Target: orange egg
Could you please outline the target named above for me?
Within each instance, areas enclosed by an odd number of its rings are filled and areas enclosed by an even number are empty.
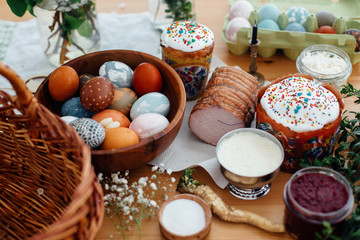
[[[68,66],[61,66],[57,68],[50,74],[48,83],[49,91],[50,94],[53,99],[58,102],[62,102],[74,96],[77,91],[79,84],[79,78],[77,73],[72,67]]]
[[[110,118],[112,118],[112,121],[115,122],[119,122],[120,125],[118,126],[123,127],[129,127],[130,124],[130,120],[121,112],[116,110],[110,109],[105,109],[95,114],[92,118],[94,120],[100,123],[105,119]]]
[[[120,148],[130,146],[139,142],[139,139],[136,133],[132,130],[128,128],[122,127],[116,127],[118,128],[113,128],[106,130],[105,137],[105,139],[100,147],[105,150]]]

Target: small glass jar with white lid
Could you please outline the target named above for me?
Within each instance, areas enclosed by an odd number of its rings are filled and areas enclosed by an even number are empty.
[[[349,56],[346,52],[339,48],[335,46],[324,44],[316,44],[308,47],[304,49],[298,57],[296,62],[296,66],[299,73],[307,74],[311,76],[315,79],[319,81],[324,83],[328,83],[336,87],[340,91],[343,86],[347,84],[348,77],[349,77],[352,71],[352,64]]]

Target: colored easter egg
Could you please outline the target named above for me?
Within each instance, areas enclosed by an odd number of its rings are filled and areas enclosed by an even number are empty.
[[[99,75],[108,78],[113,84],[115,88],[119,88],[124,87],[131,88],[132,86],[133,71],[129,66],[124,63],[117,61],[109,61],[105,63],[100,67],[99,71]]]
[[[105,138],[105,130],[101,125],[101,124],[92,119],[88,118],[80,118],[71,122],[70,124],[84,141],[87,145],[94,149],[100,146],[104,140]]]
[[[133,145],[139,142],[139,138],[137,134],[132,130],[128,128],[122,127],[116,127],[118,128],[113,128],[106,130],[105,137],[105,138],[101,146],[101,148],[105,150],[121,148]]]
[[[80,91],[80,101],[83,107],[87,110],[92,112],[96,112],[100,111],[104,109],[110,105],[113,99],[114,95],[114,87],[111,81],[107,78],[98,76],[91,79],[86,82]]]
[[[226,38],[230,41],[236,43],[237,39],[237,33],[239,29],[244,28],[250,28],[251,26],[248,20],[242,17],[235,17],[229,22],[226,28],[225,33]]]
[[[264,29],[273,30],[277,31],[275,30],[280,30],[280,28],[278,24],[274,21],[270,19],[264,19],[266,20],[262,20],[258,25],[259,28]]]
[[[152,64],[147,62],[143,62],[136,67],[133,74],[133,88],[137,95],[140,96],[144,95],[151,92],[161,92],[161,91],[163,84],[162,76],[160,72],[155,65]]]
[[[261,20],[270,19],[274,21],[276,21],[280,13],[280,10],[275,4],[270,3],[263,5],[259,10],[259,12]]]
[[[129,127],[130,123],[130,120],[121,112],[116,110],[110,109],[105,109],[93,115],[92,119],[97,121],[98,122],[106,129],[117,127]]]
[[[121,112],[126,115],[128,115],[132,106],[134,103],[138,98],[136,94],[132,89],[128,88],[118,88],[114,90],[114,96],[113,100],[109,106],[107,107]]]
[[[357,52],[360,51],[360,31],[357,29],[349,29],[343,33],[349,35],[355,36],[354,37],[356,41],[355,51]]]
[[[324,10],[316,13],[317,23],[318,21],[318,27],[325,26],[332,26],[336,18],[333,13],[332,13],[328,11]]]
[[[140,139],[148,137],[160,132],[164,129],[169,125],[169,122],[167,118],[160,114],[156,113],[147,113],[140,115],[134,119],[131,123],[129,128],[135,132],[139,137]]]
[[[77,119],[78,119],[78,117],[70,116],[62,116],[61,119],[68,124],[69,124],[73,121]]]
[[[80,91],[80,90],[87,81],[94,77],[94,75],[88,74],[83,74],[79,76],[79,93]]]
[[[315,31],[315,33],[328,34],[337,34],[337,33],[334,28],[333,28],[329,26],[325,25],[320,27]]]
[[[72,98],[71,98],[65,102],[64,103],[61,108],[61,116],[72,116],[80,118],[91,118],[94,114],[95,113],[85,110],[80,101],[80,97],[74,97]]]
[[[290,8],[289,8],[287,12],[288,17],[289,21],[289,23],[295,23],[304,24],[306,20],[309,15],[308,11],[303,7],[301,6],[294,6]]]
[[[300,24],[298,23],[291,23],[283,30],[287,31],[302,32],[306,32],[305,28]]]
[[[241,17],[247,19],[249,19],[250,16],[252,11],[254,10],[253,6],[246,0],[239,0],[237,1],[231,5],[229,12],[229,20],[230,20],[236,17]]]
[[[165,116],[169,113],[170,109],[170,104],[169,100],[164,94],[156,92],[152,92],[144,95],[137,100],[133,105],[130,111],[130,118],[133,120],[140,115],[146,113],[157,113],[162,115]]]
[[[48,83],[48,87],[50,95],[55,101],[59,102],[63,102],[69,99],[74,96],[78,89],[79,83],[79,78],[77,73],[72,67],[68,66],[61,66],[57,68],[50,74]]]

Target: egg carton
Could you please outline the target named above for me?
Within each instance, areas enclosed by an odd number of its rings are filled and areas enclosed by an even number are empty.
[[[356,42],[354,36],[342,34],[323,34],[311,32],[296,32],[280,30],[278,31],[263,29],[258,29],[258,33],[257,37],[260,42],[258,49],[258,55],[265,58],[273,56],[278,50],[283,50],[282,51],[286,57],[292,60],[296,60],[302,50],[311,45],[318,44],[329,44],[340,48],[349,54],[352,64],[360,63],[360,52],[355,52]],[[235,55],[241,55],[249,51],[249,41],[252,36],[252,28],[241,28],[237,33],[237,40],[235,43],[228,40],[225,35],[226,27],[229,21],[228,14],[225,16],[222,35],[223,40],[225,41],[230,52]],[[340,13],[331,12],[337,17],[334,23],[334,27],[337,32],[341,32],[351,28],[360,29],[360,22],[353,14],[359,13],[360,4],[355,0],[344,0],[340,2],[352,3],[356,12],[349,14],[348,20],[338,15]],[[284,11],[292,6],[303,6],[308,10],[310,14],[307,20],[308,28],[311,30],[313,24],[312,19],[317,11],[324,10],[320,6],[317,10],[314,6],[309,5],[309,1],[299,1],[293,0],[290,6],[288,1],[281,0],[283,1],[270,1],[276,5],[279,4],[279,8]],[[256,1],[249,1],[253,5],[255,10],[250,15],[249,21],[252,26],[257,21],[259,21],[259,14],[257,10],[261,5]],[[338,5],[339,12],[343,13],[344,9],[347,9],[348,5],[342,5]],[[234,0],[229,0],[230,5],[236,1]],[[264,0],[260,2],[264,5]]]

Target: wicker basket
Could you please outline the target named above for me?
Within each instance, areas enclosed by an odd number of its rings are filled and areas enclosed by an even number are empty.
[[[103,193],[92,166],[90,149],[84,143],[74,130],[37,101],[20,77],[12,69],[0,62],[0,74],[10,81],[17,96],[10,96],[7,92],[0,91],[0,239],[94,239],[101,225],[104,214]]]

